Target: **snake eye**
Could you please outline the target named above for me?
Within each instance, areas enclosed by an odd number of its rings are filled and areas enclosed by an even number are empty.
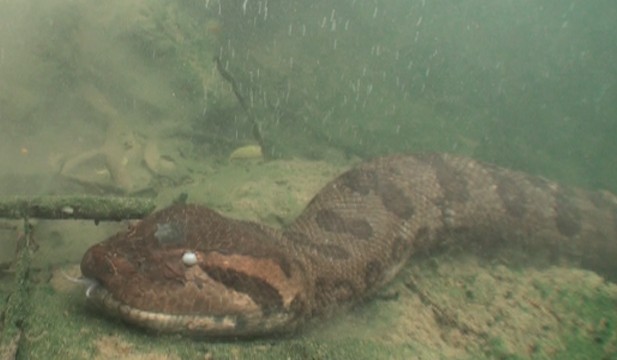
[[[191,251],[186,251],[182,256],[182,262],[187,266],[192,266],[196,264],[197,264],[197,257],[196,253]]]

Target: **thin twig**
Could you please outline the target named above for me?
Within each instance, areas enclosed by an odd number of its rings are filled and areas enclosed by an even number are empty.
[[[265,157],[267,153],[264,141],[259,124],[255,118],[251,110],[247,104],[234,77],[229,73],[222,64],[219,57],[214,57],[214,61],[216,65],[217,70],[223,79],[230,83],[233,92],[252,125],[252,133],[255,139],[262,149],[262,153],[263,153]]]

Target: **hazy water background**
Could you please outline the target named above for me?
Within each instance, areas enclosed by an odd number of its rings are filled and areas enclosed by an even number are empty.
[[[118,111],[117,117],[137,128],[179,123],[199,146],[211,148],[203,154],[223,153],[252,137],[245,116],[230,92],[224,90],[211,58],[218,55],[236,80],[262,129],[273,156],[303,155],[321,159],[332,148],[363,157],[391,152],[442,151],[461,153],[576,184],[615,190],[617,114],[617,36],[617,10],[611,1],[398,1],[188,1],[179,3],[130,1],[93,4],[83,1],[5,1],[1,3],[0,64],[0,117],[3,141],[2,163],[5,172],[26,167],[17,150],[28,145],[34,159],[39,136],[46,132],[58,152],[79,152],[93,132],[102,133],[101,114],[83,101],[83,87],[96,87]]]
[[[222,55],[236,72],[252,80],[256,106],[270,109],[262,120],[264,126],[286,132],[294,140],[281,152],[308,151],[289,148],[298,146],[296,135],[306,136],[308,142],[323,141],[361,156],[401,151],[445,151],[462,153],[569,181],[614,189],[616,110],[616,66],[614,61],[617,42],[614,36],[617,12],[609,1],[498,1],[339,1],[335,2],[292,2],[282,6],[270,2],[267,9],[249,1],[246,10],[222,9],[225,19],[233,19],[232,31],[224,32]],[[594,180],[582,180],[591,173]]]
[[[237,183],[217,177],[215,169],[239,146],[257,143],[252,132],[252,119],[261,126],[264,150],[269,159],[321,160],[341,167],[361,158],[400,152],[455,152],[582,187],[617,190],[617,35],[617,8],[612,0],[570,1],[544,0],[434,0],[350,0],[322,1],[238,0],[162,1],[0,0],[0,194],[34,195],[82,192],[90,188],[57,180],[65,162],[101,146],[114,161],[126,165],[130,187],[108,177],[102,180],[129,194],[163,175],[166,181],[156,183],[159,203],[166,203],[170,195],[160,195],[189,179],[199,185],[198,174],[206,174],[203,185]],[[41,261],[51,269],[67,262],[77,262],[83,248],[66,245],[70,236],[100,241],[105,232],[88,224],[77,230],[54,224],[42,247],[57,244],[54,255]],[[83,311],[83,296],[58,294],[43,285],[35,294],[48,296],[51,324],[70,324],[69,338],[94,319]],[[155,173],[144,164],[150,144],[181,174]],[[583,293],[601,281],[578,274],[550,282],[580,285]],[[225,72],[236,82],[245,110],[212,59],[219,58]],[[94,158],[92,167],[77,168],[79,175],[101,173],[107,165]],[[59,331],[38,338],[56,335],[62,339],[52,348],[60,353],[68,332]],[[97,320],[96,327],[113,333],[117,324]],[[4,239],[0,243],[0,263],[11,256]],[[245,167],[219,172],[240,179]],[[261,166],[262,175],[290,164]],[[309,345],[301,339],[287,344],[296,349]],[[352,339],[341,352],[358,348]],[[135,334],[134,342],[149,343]],[[595,315],[579,320],[593,323]],[[486,288],[496,287],[488,280]]]

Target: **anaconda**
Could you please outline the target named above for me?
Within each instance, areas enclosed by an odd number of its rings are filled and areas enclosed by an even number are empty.
[[[393,279],[413,254],[457,243],[463,245],[515,246],[530,251],[543,250],[575,260],[584,267],[608,276],[617,275],[617,196],[605,191],[594,192],[562,186],[546,179],[445,153],[413,156],[388,156],[364,162],[340,175],[318,192],[298,218],[280,230],[252,222],[230,219],[204,206],[177,204],[152,214],[133,226],[90,248],[80,264],[83,276],[94,281],[87,291],[88,299],[112,315],[149,329],[219,336],[263,335],[294,330],[311,319],[365,299]]]

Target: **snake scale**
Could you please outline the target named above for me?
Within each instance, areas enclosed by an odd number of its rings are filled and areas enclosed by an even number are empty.
[[[427,154],[414,156],[388,156],[364,162],[342,174],[324,187],[293,222],[281,229],[225,217],[210,209],[198,205],[176,204],[152,214],[136,224],[89,249],[81,262],[82,276],[93,281],[86,292],[88,299],[112,315],[139,326],[158,331],[180,332],[210,336],[257,336],[294,330],[311,319],[366,298],[390,281],[413,254],[447,246],[453,243],[498,247],[513,246],[529,251],[547,250],[553,255],[576,260],[581,266],[611,277],[617,273],[617,197],[605,191],[594,192],[565,187],[543,178],[448,154]]]

